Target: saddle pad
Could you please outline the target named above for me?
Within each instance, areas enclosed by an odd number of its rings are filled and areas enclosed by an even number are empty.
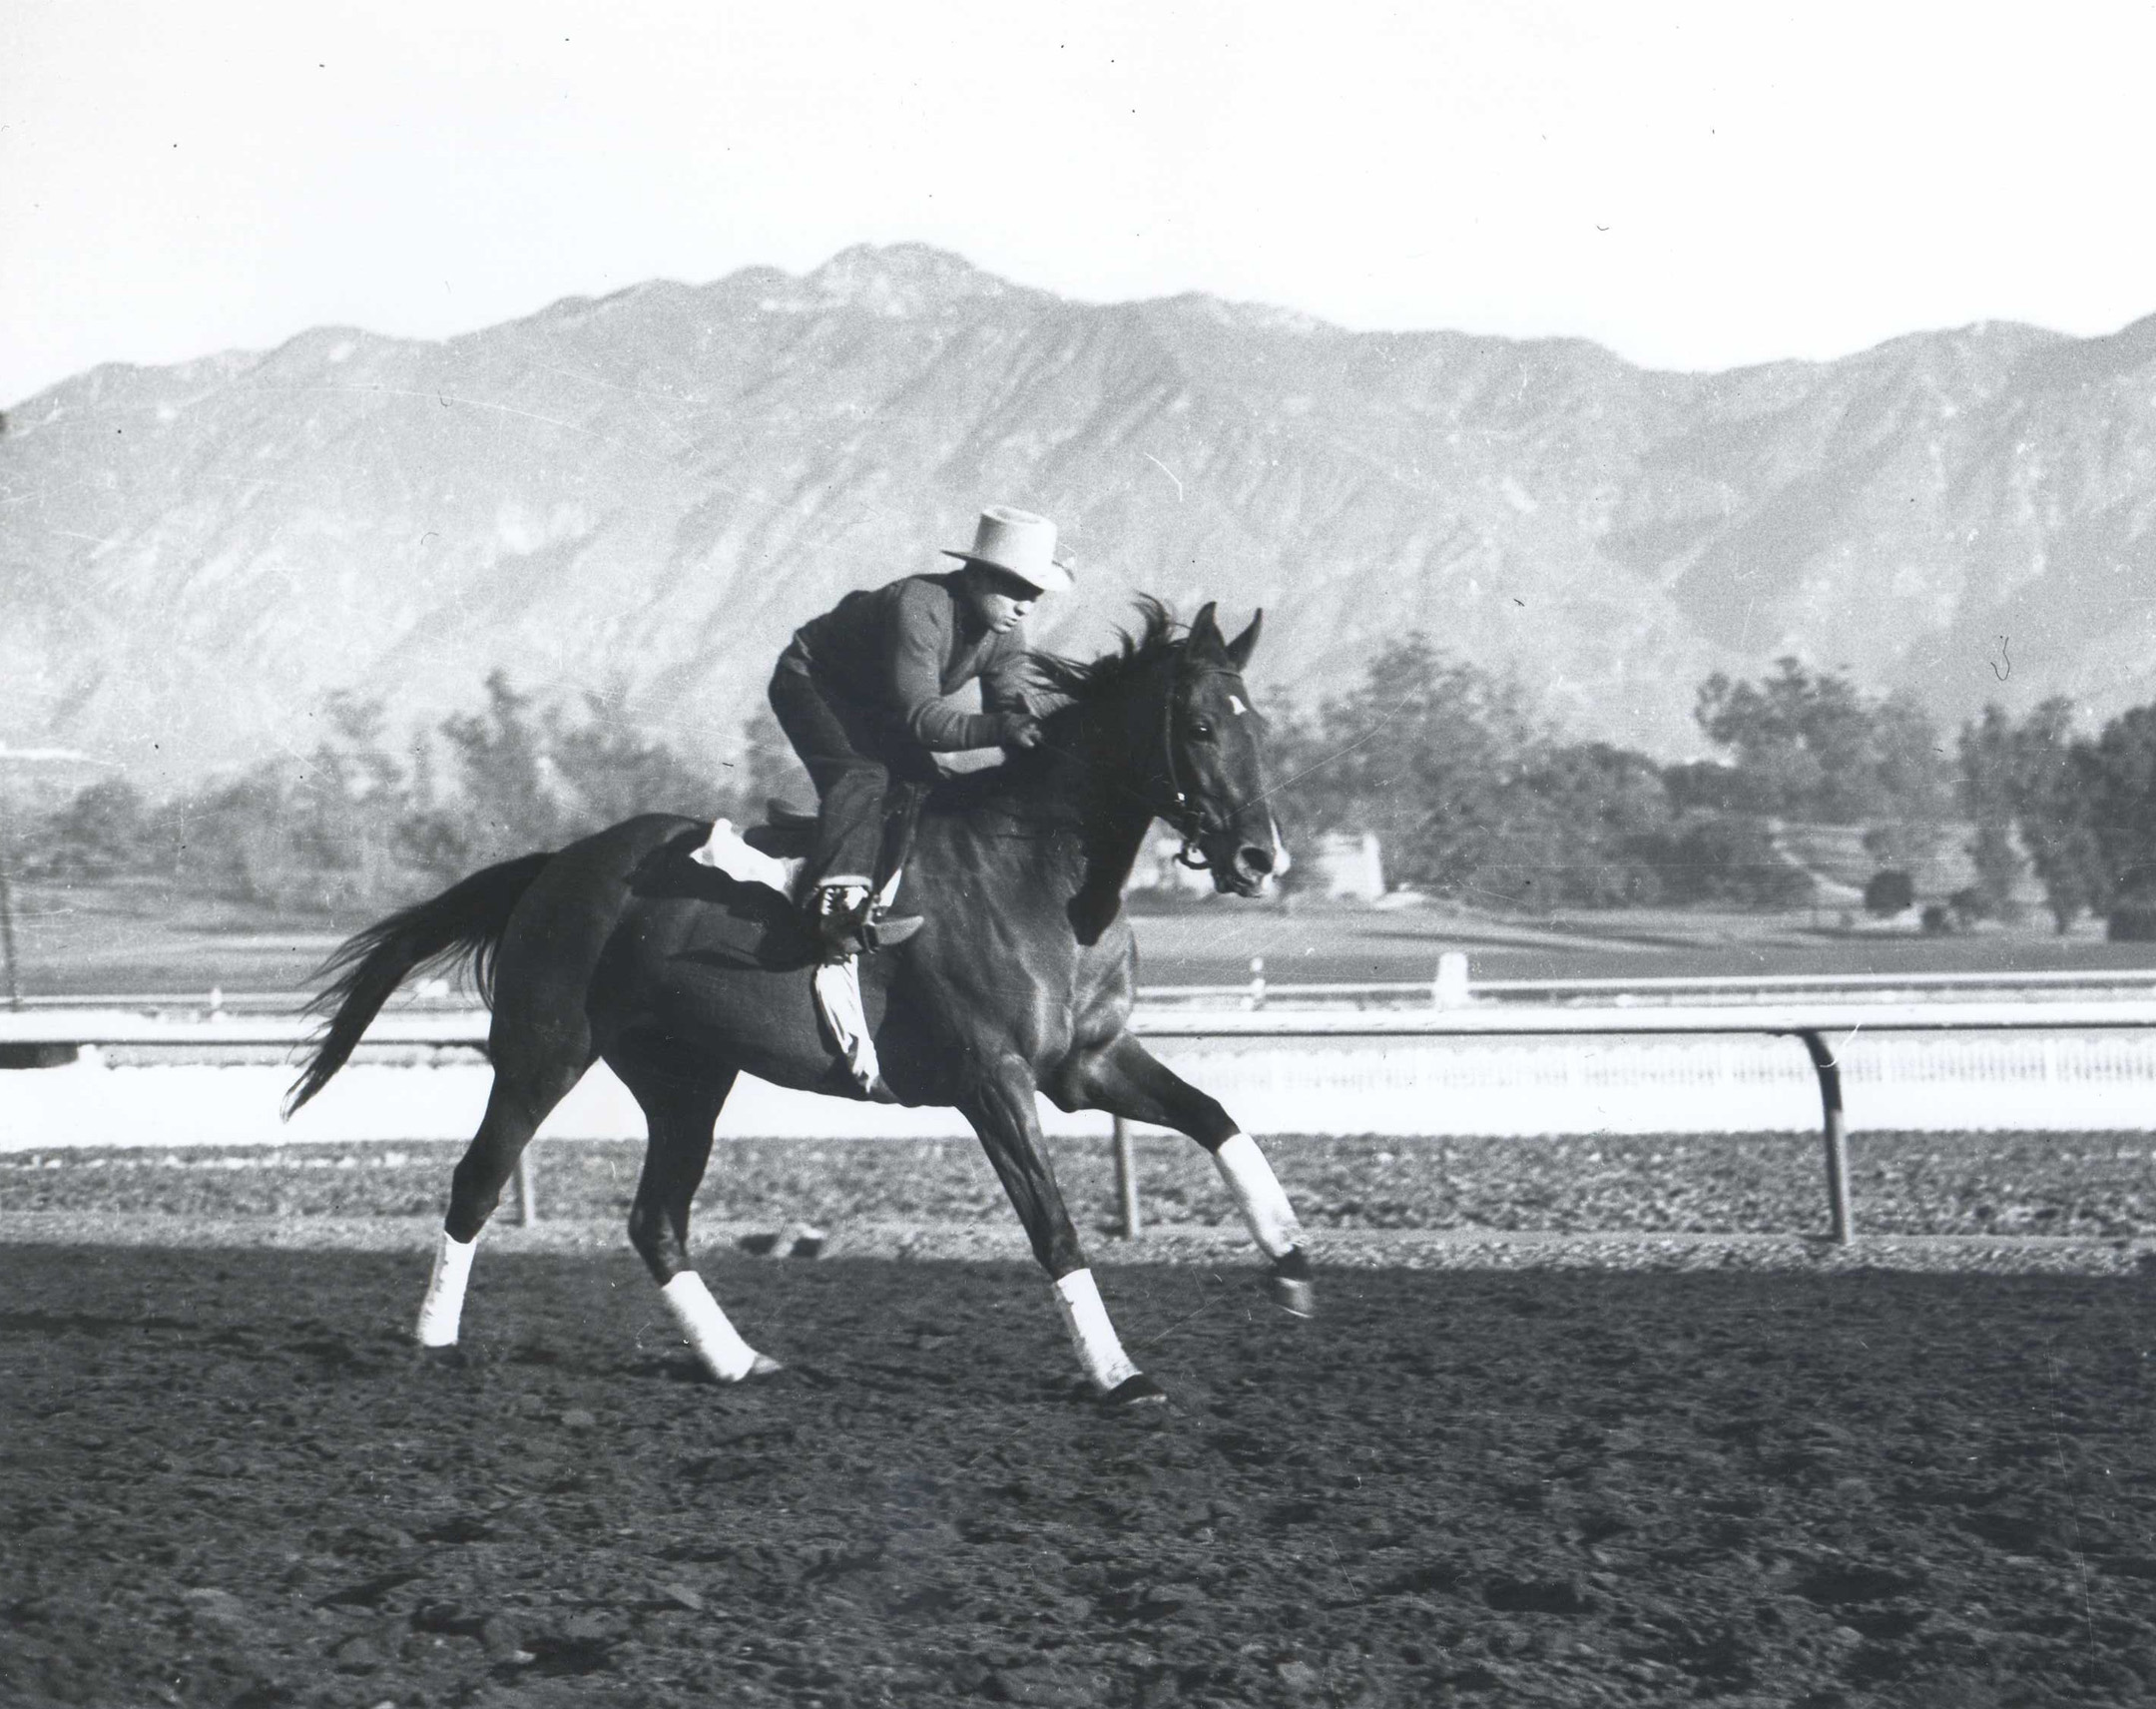
[[[717,819],[709,839],[690,854],[693,861],[720,871],[742,883],[764,885],[793,902],[798,881],[805,857],[778,858],[751,846],[727,818]]]

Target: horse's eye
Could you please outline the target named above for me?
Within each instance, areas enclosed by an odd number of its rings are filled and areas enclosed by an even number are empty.
[[[1192,733],[1194,739],[1202,741],[1210,741],[1214,739],[1216,733],[1213,724],[1209,721],[1202,718],[1193,722]]]

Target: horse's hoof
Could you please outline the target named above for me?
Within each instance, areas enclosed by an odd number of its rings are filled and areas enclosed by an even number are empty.
[[[420,1342],[413,1345],[413,1356],[420,1369],[437,1370],[451,1370],[462,1369],[473,1363],[457,1343],[433,1344]]]
[[[1276,1274],[1267,1275],[1264,1281],[1265,1290],[1274,1303],[1289,1314],[1300,1319],[1311,1319],[1316,1313],[1315,1285],[1310,1280]]]
[[[1100,1397],[1100,1403],[1104,1408],[1117,1409],[1142,1406],[1164,1405],[1168,1398],[1165,1391],[1150,1377],[1142,1373],[1136,1373]]]
[[[770,1377],[784,1372],[788,1369],[783,1363],[759,1353],[755,1357],[750,1369],[745,1376],[744,1381]]]

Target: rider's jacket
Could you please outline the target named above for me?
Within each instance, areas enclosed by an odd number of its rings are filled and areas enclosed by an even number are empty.
[[[992,747],[998,742],[997,713],[1027,709],[1029,676],[1022,628],[998,635],[981,624],[958,587],[959,573],[905,577],[875,589],[850,592],[833,609],[799,628],[779,664],[808,675],[827,694],[836,694],[896,725],[924,749],[943,752]],[[969,713],[949,702],[952,693],[977,677],[981,683],[982,713]]]

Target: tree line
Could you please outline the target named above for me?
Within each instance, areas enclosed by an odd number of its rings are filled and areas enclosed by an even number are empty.
[[[733,814],[789,788],[799,766],[769,714],[752,722],[736,757],[687,756],[616,719],[596,695],[573,705],[539,700],[498,671],[485,680],[482,705],[402,740],[392,737],[380,703],[344,695],[327,703],[325,738],[304,758],[271,760],[153,803],[124,777],[97,781],[42,814],[16,812],[11,864],[26,878],[74,879],[154,875],[182,890],[289,909],[379,905],[413,898],[492,861],[556,846],[638,813]]]
[[[1712,675],[1696,692],[1695,721],[1716,757],[1670,765],[1606,743],[1572,741],[1545,725],[1510,680],[1444,654],[1419,634],[1387,647],[1352,690],[1283,724],[1276,743],[1283,804],[1305,832],[1375,832],[1390,879],[1503,905],[1794,904],[1811,897],[1814,879],[1776,846],[1781,823],[1856,827],[1879,873],[1904,874],[1959,837],[1976,878],[1951,900],[1963,916],[2011,917],[2024,876],[2034,874],[2059,931],[2080,915],[2146,907],[2156,926],[2156,706],[2125,712],[2092,738],[2075,735],[2073,703],[2052,698],[2018,721],[1993,704],[1948,743],[1925,708],[1906,694],[1867,695],[1846,676],[1785,658],[1757,682]]]
[[[2134,708],[2091,737],[2076,735],[2070,702],[2049,700],[2018,721],[1993,705],[1948,743],[1923,708],[1907,695],[1868,696],[1844,676],[1785,659],[1757,682],[1711,676],[1698,690],[1694,717],[1715,758],[1671,764],[1604,742],[1570,740],[1545,722],[1517,683],[1411,636],[1387,646],[1350,690],[1309,709],[1276,710],[1270,747],[1276,798],[1292,846],[1331,831],[1377,835],[1390,881],[1497,907],[1803,903],[1813,879],[1776,846],[1779,822],[1856,826],[1880,869],[1909,868],[1960,835],[1977,879],[1956,907],[2004,917],[2031,873],[2061,931],[2079,915],[2156,902],[2156,707]],[[732,756],[685,755],[616,719],[600,698],[545,702],[494,672],[478,706],[419,733],[393,737],[381,704],[345,695],[327,704],[325,738],[304,758],[272,760],[153,803],[123,778],[100,781],[36,813],[10,812],[8,861],[18,876],[70,879],[152,874],[184,890],[287,908],[373,906],[417,896],[488,862],[561,843],[642,811],[752,817],[772,794],[808,800],[808,783],[768,713],[753,719]]]

